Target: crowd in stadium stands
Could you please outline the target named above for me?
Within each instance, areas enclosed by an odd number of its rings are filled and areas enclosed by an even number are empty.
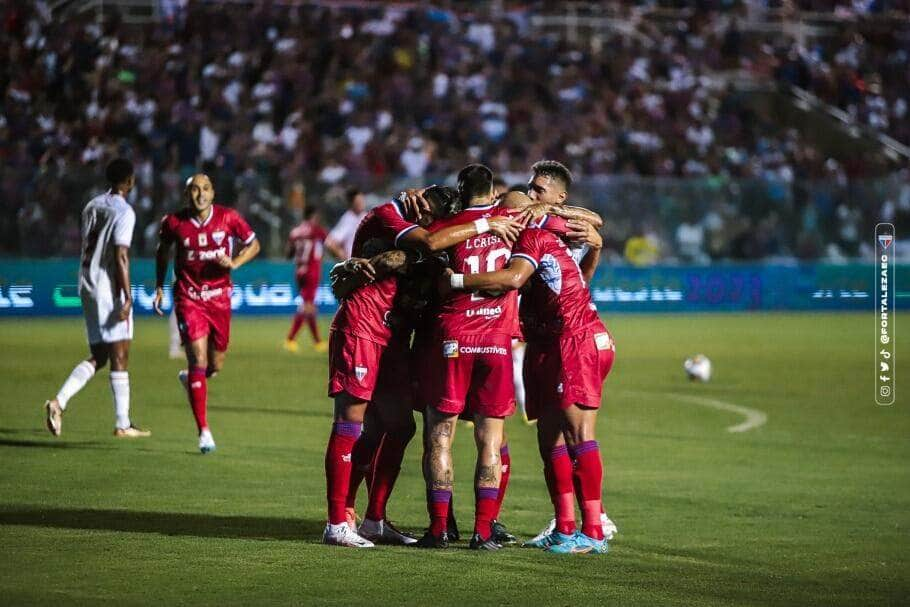
[[[612,248],[635,262],[635,251],[654,251],[653,257],[700,261],[718,258],[812,257],[862,254],[861,243],[875,217],[910,215],[910,175],[872,153],[832,158],[796,127],[779,125],[749,103],[747,94],[709,77],[716,70],[749,68],[809,89],[868,124],[909,144],[907,30],[869,39],[848,26],[836,37],[805,49],[786,39],[765,47],[739,31],[738,15],[714,10],[697,11],[672,29],[638,20],[635,30],[575,44],[532,28],[527,7],[497,16],[438,8],[410,9],[363,4],[360,8],[334,9],[308,4],[285,8],[259,3],[196,3],[155,25],[129,28],[114,17],[100,24],[91,16],[54,21],[46,2],[13,1],[0,10],[0,251],[25,255],[76,254],[78,246],[78,211],[98,183],[99,167],[117,152],[130,156],[137,167],[137,243],[140,253],[150,253],[160,215],[178,205],[183,179],[201,167],[212,175],[220,199],[232,202],[255,223],[290,218],[305,198],[329,203],[349,185],[385,196],[390,188],[449,176],[467,162],[482,161],[506,175],[523,176],[533,161],[551,157],[565,162],[582,180],[608,174],[623,184],[645,176],[651,185],[685,177],[712,195],[667,213],[667,187],[634,205],[621,188],[604,201],[596,188],[579,189],[581,198],[607,214]],[[871,177],[889,179],[899,194],[873,202],[856,194],[855,181]],[[876,11],[877,2],[838,2],[839,10]],[[798,2],[802,9],[832,3]]]

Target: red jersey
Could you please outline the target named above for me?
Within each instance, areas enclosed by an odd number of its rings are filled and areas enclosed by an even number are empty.
[[[441,303],[439,310],[439,326],[445,338],[455,338],[473,335],[512,335],[516,333],[517,317],[517,294],[513,291],[500,296],[491,296],[463,291],[452,291]],[[495,271],[504,268],[511,254],[511,246],[494,234],[488,232],[471,238],[448,249],[449,267],[457,273],[472,274]],[[515,212],[495,204],[490,205],[470,207],[450,217],[436,221],[429,228],[434,232],[446,227]]]
[[[332,330],[337,330],[379,343],[386,344],[393,334],[389,321],[390,315],[398,289],[398,281],[396,277],[390,276],[359,288],[347,298],[341,301],[332,324]],[[403,209],[398,201],[393,200],[372,209],[362,220],[356,231],[352,251],[353,257],[364,257],[397,247],[401,237],[420,226],[404,217]]]
[[[327,235],[323,227],[311,221],[307,220],[302,222],[291,231],[288,238],[288,242],[293,251],[293,259],[296,266],[296,276],[303,276],[312,274],[319,275],[323,254],[323,243]]]
[[[159,237],[163,244],[176,243],[174,299],[186,298],[199,301],[220,300],[230,300],[232,285],[229,268],[222,267],[217,261],[223,254],[231,258],[234,246],[233,239],[247,246],[256,238],[255,234],[245,220],[233,209],[213,204],[208,218],[200,223],[188,209],[166,215],[161,222]]]
[[[530,339],[551,337],[557,335],[574,333],[590,327],[603,327],[579,266],[571,256],[567,246],[560,238],[543,229],[529,228],[522,232],[512,250],[511,259],[521,258],[529,262],[536,268],[528,289],[523,293],[520,314],[524,332]]]

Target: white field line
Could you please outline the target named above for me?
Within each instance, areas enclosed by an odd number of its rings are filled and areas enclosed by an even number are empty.
[[[765,424],[768,419],[767,414],[760,410],[716,399],[700,396],[676,393],[667,393],[632,391],[627,390],[623,392],[665,396],[686,403],[734,413],[741,415],[745,418],[743,422],[726,428],[727,432],[736,433],[742,433],[759,427]]]

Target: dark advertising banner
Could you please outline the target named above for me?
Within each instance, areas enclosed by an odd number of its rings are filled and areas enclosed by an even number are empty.
[[[814,264],[782,265],[719,265],[699,267],[676,267],[658,266],[646,268],[600,266],[591,286],[593,297],[600,310],[607,312],[667,312],[777,310],[869,310],[874,308],[875,287],[872,264],[852,263],[841,265]],[[81,314],[81,307],[77,289],[78,263],[76,259],[54,260],[0,260],[0,317]],[[293,267],[289,262],[255,261],[234,273],[233,309],[240,314],[284,314],[290,312],[300,303],[293,280]],[[134,307],[137,314],[151,314],[154,291],[154,260],[141,259],[132,261]],[[338,305],[324,282],[317,291],[317,304],[323,313],[332,313]],[[897,265],[895,281],[898,301],[907,295],[900,290],[910,276],[910,265]],[[165,305],[169,309],[171,294],[169,285],[166,289]],[[329,265],[325,265],[323,276],[327,277]]]

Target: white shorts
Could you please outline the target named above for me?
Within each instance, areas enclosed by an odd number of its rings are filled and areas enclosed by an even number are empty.
[[[119,320],[119,305],[115,305],[111,298],[99,299],[84,293],[81,297],[86,326],[86,330],[89,344],[94,345],[100,343],[110,343],[133,339],[133,312],[131,308],[128,320]]]

